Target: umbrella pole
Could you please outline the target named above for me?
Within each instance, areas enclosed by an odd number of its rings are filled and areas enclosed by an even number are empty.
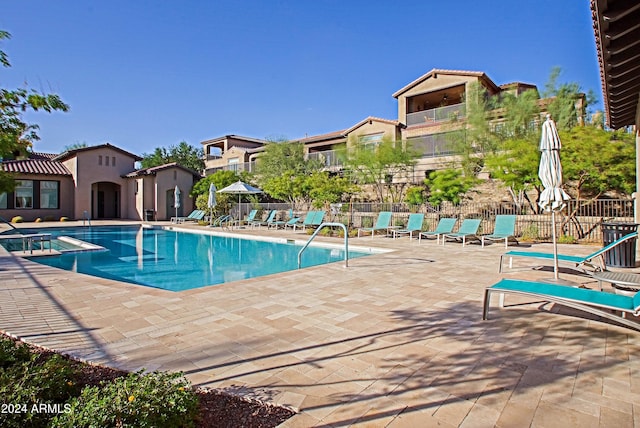
[[[554,261],[554,279],[557,280],[559,279],[558,272],[559,268],[558,267],[558,263],[557,242],[556,229],[555,216],[555,212],[556,211],[552,210],[552,234]]]

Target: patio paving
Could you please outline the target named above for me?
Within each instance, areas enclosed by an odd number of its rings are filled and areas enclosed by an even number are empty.
[[[482,321],[483,289],[503,277],[530,279],[550,278],[554,274],[548,269],[532,269],[535,260],[514,260],[514,268],[498,274],[499,256],[505,251],[503,245],[438,245],[433,241],[365,237],[349,240],[350,246],[371,246],[394,251],[350,260],[348,269],[339,263],[177,293],[57,270],[0,250],[0,329],[31,342],[98,363],[128,370],[141,369],[183,371],[195,386],[218,388],[291,407],[300,412],[281,426],[291,427],[540,426],[576,427],[639,426],[640,420],[640,332],[595,320],[582,313],[540,302],[499,309],[495,300],[488,321]],[[234,233],[306,239],[305,233],[263,229],[239,230]],[[593,248],[560,244],[561,253],[588,254]],[[562,277],[587,283],[571,269],[563,269]],[[538,244],[535,250],[552,251],[549,244]],[[342,239],[318,238],[341,244]],[[517,303],[517,298],[508,297],[508,303]]]

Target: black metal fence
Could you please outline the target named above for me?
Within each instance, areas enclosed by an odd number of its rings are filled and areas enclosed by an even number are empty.
[[[403,203],[345,203],[333,204],[327,208],[326,220],[341,222],[352,228],[371,227],[380,211],[393,211],[393,225],[405,226],[410,213],[425,213],[424,230],[433,230],[441,217],[454,217],[461,220],[467,218],[480,218],[482,221],[479,233],[492,233],[496,214],[516,214],[516,236],[539,241],[550,241],[552,234],[551,213],[535,213],[531,208],[507,203],[466,203],[455,205],[447,202],[435,207],[429,204],[417,205],[410,205]],[[602,242],[601,223],[609,221],[634,222],[634,204],[632,199],[604,199],[600,200],[567,200],[567,207],[555,214],[558,237],[566,237],[568,243],[573,240],[584,242]],[[265,210],[279,209],[279,218],[287,218],[291,205],[284,203],[263,203],[258,206],[242,203],[241,212],[246,214],[250,209],[259,208]],[[304,215],[305,210],[292,209],[296,215]]]

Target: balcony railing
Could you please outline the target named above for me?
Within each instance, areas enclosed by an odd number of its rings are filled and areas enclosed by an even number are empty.
[[[450,120],[454,118],[463,118],[466,114],[465,103],[451,105],[412,113],[408,113],[406,118],[407,126],[428,124],[432,124]]]
[[[216,167],[210,167],[206,169],[206,174],[209,175],[214,173],[218,171],[226,171],[243,172],[241,171],[253,172],[255,169],[255,162],[243,162],[245,163],[230,164],[222,166]]]
[[[307,154],[307,160],[315,160],[319,161],[323,164],[325,168],[334,169],[343,167],[343,161],[342,161],[345,150],[326,150],[328,151],[316,152],[312,152]]]

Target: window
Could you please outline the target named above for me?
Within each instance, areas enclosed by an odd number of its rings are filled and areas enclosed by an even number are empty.
[[[8,205],[8,197],[7,193],[0,193],[0,209],[7,209]]]
[[[45,209],[59,209],[59,181],[40,181],[40,208]]]
[[[98,158],[98,165],[102,165],[102,155],[99,155]]]
[[[367,150],[374,150],[382,140],[383,134],[384,133],[380,133],[378,134],[369,135],[361,136],[360,138],[360,142],[363,148]]]
[[[33,181],[29,180],[16,180],[15,197],[15,209],[33,209]]]
[[[114,155],[112,158],[112,166],[114,166],[115,168],[116,164],[116,159]]]
[[[239,163],[239,158],[235,157],[236,158],[229,158],[228,161],[228,169],[231,171],[238,171]]]
[[[109,166],[109,157],[107,156],[105,156],[105,165],[108,166]]]

